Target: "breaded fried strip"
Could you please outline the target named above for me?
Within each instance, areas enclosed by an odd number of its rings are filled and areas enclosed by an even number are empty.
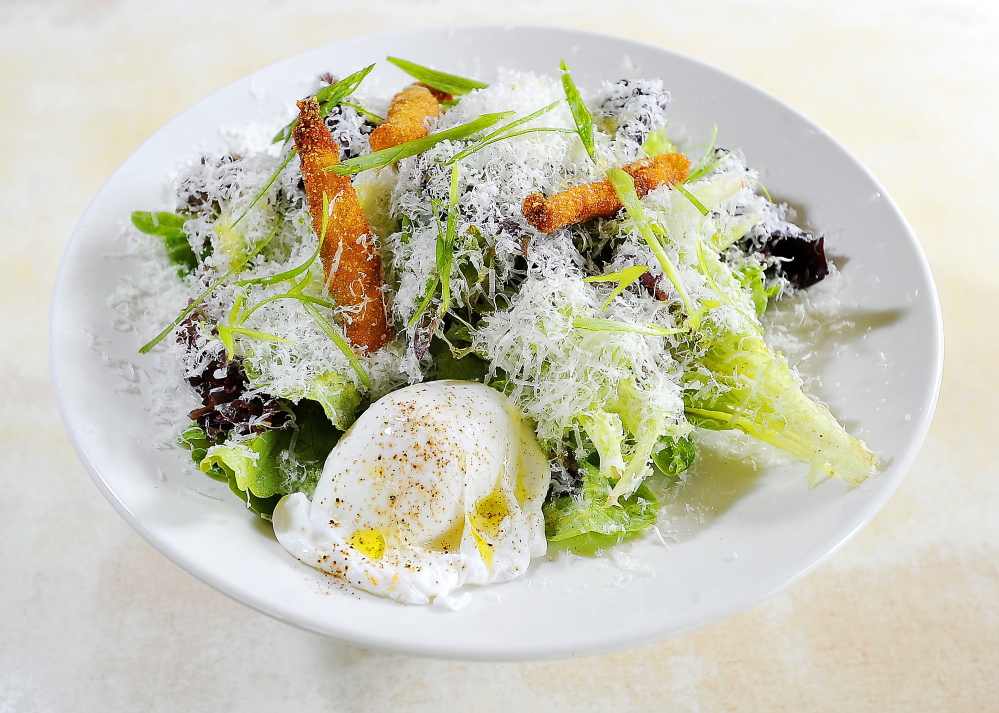
[[[427,118],[438,118],[442,115],[439,103],[433,91],[419,84],[412,84],[394,96],[388,110],[386,121],[378,127],[370,134],[369,140],[372,151],[376,151],[394,147],[406,142],[426,137],[428,133]]]
[[[380,258],[374,248],[372,234],[349,177],[342,177],[324,169],[340,161],[340,148],[333,138],[319,112],[319,103],[312,98],[298,103],[300,113],[293,132],[296,150],[299,156],[313,228],[318,236],[322,233],[324,195],[328,202],[330,213],[321,255],[328,288],[342,316],[346,338],[355,347],[365,352],[373,352],[385,345],[393,333],[387,322],[383,298]]]
[[[438,102],[451,101],[454,99],[454,95],[434,88],[427,85],[420,81],[417,85],[418,86],[424,87],[429,90],[438,101]]]
[[[522,211],[527,221],[541,233],[549,233],[559,228],[599,217],[612,217],[623,207],[611,183],[607,180],[571,187],[547,199],[539,193],[529,195],[524,199]],[[642,197],[652,190],[663,185],[673,185],[685,179],[690,167],[689,159],[681,153],[669,153],[642,160],[622,168],[633,177],[637,194]]]

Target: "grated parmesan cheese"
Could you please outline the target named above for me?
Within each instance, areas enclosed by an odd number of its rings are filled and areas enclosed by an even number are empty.
[[[686,436],[691,429],[684,412],[684,389],[699,388],[698,396],[729,390],[697,361],[704,347],[684,329],[685,303],[633,217],[625,214],[540,234],[522,216],[523,199],[534,192],[550,196],[571,186],[604,179],[605,169],[643,158],[646,137],[665,128],[669,94],[658,79],[604,83],[588,99],[596,127],[596,161],[588,158],[558,79],[503,70],[494,84],[461,97],[430,129],[435,133],[468,123],[487,113],[510,112],[506,124],[554,104],[552,109],[516,129],[523,133],[496,141],[459,160],[454,242],[450,273],[436,275],[443,227],[447,222],[452,158],[476,141],[446,141],[386,168],[361,173],[352,180],[384,262],[384,297],[397,331],[384,349],[358,358],[371,383],[365,387],[346,356],[296,299],[286,297],[291,281],[261,281],[307,263],[317,250],[296,156],[259,201],[253,203],[291,148],[270,146],[271,127],[231,133],[231,151],[190,162],[174,180],[178,210],[192,214],[183,227],[191,249],[204,258],[195,273],[179,281],[160,243],[129,228],[124,237],[126,255],[139,258],[141,273],[121,286],[112,300],[120,329],[135,330],[144,343],[266,239],[268,244],[232,278],[208,293],[198,308],[205,319],[193,349],[168,336],[155,350],[162,379],[153,402],[178,421],[176,382],[227,356],[219,328],[241,328],[229,344],[250,378],[250,393],[298,401],[331,372],[371,402],[405,384],[425,380],[433,367],[415,347],[421,323],[411,324],[436,277],[447,282],[453,302],[447,317],[469,343],[462,353],[474,353],[487,362],[486,380],[509,394],[536,426],[537,436],[551,453],[559,452],[569,434],[580,444],[588,436],[633,492],[648,473],[651,455],[664,446],[655,439]],[[686,297],[702,309],[713,329],[763,329],[745,289],[733,282],[731,270],[762,263],[761,241],[773,232],[795,230],[792,212],[757,193],[758,176],[738,152],[717,152],[714,167],[679,190],[661,186],[640,201],[651,223],[662,226],[664,250]],[[371,124],[354,107],[338,106],[325,120],[346,159],[369,153]],[[829,291],[820,302],[800,298],[769,325],[769,334],[785,345],[803,347],[792,339],[793,329],[833,315],[837,304]],[[319,260],[297,276],[303,294],[328,301]],[[617,284],[587,280],[638,266],[647,268],[641,279],[611,298]],[[596,435],[596,425],[621,432],[621,443],[606,451]],[[388,98],[364,98],[359,103],[384,113]],[[319,308],[335,329],[340,316],[335,308]],[[766,283],[792,294],[790,285],[777,276]],[[726,267],[713,278],[710,260],[721,259]],[[449,344],[439,319],[430,323]],[[432,293],[427,315],[432,316],[438,304]]]

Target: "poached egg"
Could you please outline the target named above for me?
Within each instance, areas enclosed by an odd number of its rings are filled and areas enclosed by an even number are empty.
[[[274,532],[281,544],[299,560],[369,592],[409,604],[427,604],[467,584],[486,585],[524,575],[532,558],[546,553],[542,505],[551,480],[548,460],[515,405],[498,391],[476,382],[436,381],[409,386],[384,396],[360,416],[330,453],[311,502],[301,492],[283,497],[273,513]]]

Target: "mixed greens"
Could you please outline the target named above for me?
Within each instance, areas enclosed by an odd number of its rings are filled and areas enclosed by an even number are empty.
[[[858,483],[874,471],[878,459],[805,392],[788,361],[765,342],[762,317],[771,301],[818,282],[828,271],[823,239],[800,230],[765,192],[740,152],[704,146],[682,180],[640,190],[629,166],[676,152],[667,127],[668,94],[657,79],[607,82],[584,96],[563,62],[559,79],[507,72],[492,86],[389,57],[389,61],[439,94],[443,114],[427,136],[372,152],[367,137],[392,114],[385,102],[360,92],[372,65],[315,92],[324,122],[343,152],[329,172],[351,178],[383,262],[385,303],[396,333],[387,345],[374,353],[359,352],[344,338],[342,307],[333,303],[318,255],[338,226],[312,230],[290,122],[267,148],[201,159],[177,179],[177,212],[135,212],[131,220],[138,230],[163,240],[164,258],[188,297],[174,320],[141,350],[163,349],[176,361],[201,401],[181,439],[204,474],[225,482],[255,512],[267,518],[283,494],[312,494],[329,450],[369,403],[404,384],[433,379],[480,380],[509,395],[531,421],[552,465],[553,483],[544,512],[548,540],[610,542],[643,531],[655,522],[660,504],[650,482],[679,481],[697,456],[693,429],[739,430],[810,464],[812,474]],[[592,184],[619,202],[610,214],[542,233],[525,215],[525,198]]]

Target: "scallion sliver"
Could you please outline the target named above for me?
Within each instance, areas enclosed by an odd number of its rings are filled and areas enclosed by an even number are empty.
[[[590,159],[594,160],[595,146],[594,130],[592,116],[585,105],[577,88],[571,76],[569,68],[563,60],[559,65],[562,72],[562,82],[567,101],[576,125],[577,131]]]
[[[455,141],[467,138],[512,115],[512,111],[491,114],[486,114],[470,122],[418,139],[332,165],[326,169],[342,176],[352,175],[371,169],[381,168],[408,157],[422,153],[445,140]]]
[[[189,304],[168,326],[149,342],[144,345],[139,349],[139,353],[143,354],[147,353],[152,349],[175,328],[212,292],[234,274],[240,270],[267,245],[277,232],[282,224],[280,219],[268,235],[246,255],[232,266],[229,270],[213,283],[196,299]]]
[[[464,95],[473,90],[487,88],[488,84],[474,80],[438,71],[403,59],[387,56],[386,60],[395,65],[411,76],[428,86],[439,91],[454,95]]]

